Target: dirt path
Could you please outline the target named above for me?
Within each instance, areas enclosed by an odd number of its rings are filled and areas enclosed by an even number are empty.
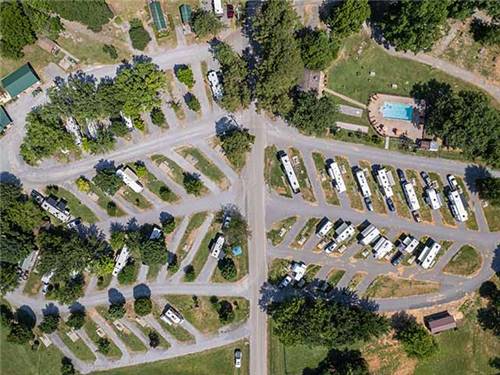
[[[324,91],[336,96],[344,100],[362,108],[367,108],[366,104],[364,104],[351,98],[337,92],[333,90],[326,88],[325,87]]]

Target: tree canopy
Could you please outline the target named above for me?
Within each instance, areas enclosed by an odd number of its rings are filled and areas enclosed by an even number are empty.
[[[289,95],[292,87],[296,85],[303,72],[303,65],[300,53],[299,43],[294,36],[299,25],[298,16],[290,3],[279,0],[269,0],[263,4],[261,12],[255,16],[253,38],[258,44],[258,56],[256,70],[256,77],[257,81],[255,90],[259,107],[273,113],[281,115],[287,114],[292,109],[293,103]]]
[[[222,22],[212,11],[208,11],[200,8],[195,10],[192,14],[191,19],[191,26],[198,38],[204,38],[210,36],[216,36],[224,27]]]
[[[180,65],[175,68],[175,74],[178,80],[184,84],[189,88],[193,87],[195,83],[194,76],[191,67],[188,65]]]
[[[309,28],[305,28],[299,32],[299,36],[301,52],[301,57],[306,68],[313,70],[323,70],[327,68],[337,56],[339,46],[324,30],[313,30]]]
[[[251,151],[255,136],[250,134],[247,129],[233,128],[224,133],[219,137],[221,142],[221,146],[226,156],[233,165],[238,169],[240,169],[244,166],[246,158],[246,154]]]
[[[415,357],[419,359],[427,358],[436,352],[438,348],[437,342],[424,326],[411,319],[407,320],[403,326],[398,329],[397,328],[396,337],[401,342],[406,353],[411,357]]]
[[[370,17],[371,12],[368,0],[345,0],[333,6],[330,13],[327,17],[326,22],[330,28],[335,37],[344,38],[360,30],[363,22]]]
[[[112,196],[123,186],[123,182],[120,177],[116,175],[116,169],[111,166],[97,170],[97,173],[92,180],[96,186],[108,194]]]
[[[487,177],[489,178],[483,178],[476,180],[477,190],[478,188],[480,198],[487,201],[491,204],[495,206],[500,206],[500,178]]]
[[[137,315],[142,316],[148,315],[152,310],[152,302],[150,298],[146,297],[140,297],[142,298],[137,298],[134,302],[134,310]]]
[[[133,48],[143,51],[147,46],[151,40],[151,38],[149,34],[144,28],[141,20],[137,18],[133,18],[135,19],[130,20],[130,25],[129,34],[132,44]]]
[[[36,35],[28,18],[24,11],[22,4],[18,1],[10,1],[0,3],[0,21],[2,25],[2,33],[0,41],[0,51],[2,55],[9,58],[18,59],[24,55],[22,49],[27,45],[34,43],[36,40]]]
[[[156,264],[165,264],[167,261],[167,256],[168,254],[163,235],[158,239],[153,240],[149,239],[144,241],[140,244],[140,248],[141,258],[142,262],[150,266]]]
[[[331,96],[326,95],[318,99],[315,91],[304,92],[302,91],[296,91],[294,98],[294,105],[287,118],[290,124],[296,127],[303,132],[307,134],[315,134],[320,135],[325,133],[327,129],[331,128],[335,123],[338,111],[337,106],[334,100]]]
[[[441,36],[448,14],[448,1],[420,0],[422,1],[402,0],[392,3],[384,19],[381,23],[384,37],[398,50],[411,51],[416,52],[429,50],[437,39]]]

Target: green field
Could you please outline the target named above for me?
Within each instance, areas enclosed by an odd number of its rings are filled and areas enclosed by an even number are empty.
[[[491,204],[488,204],[488,206],[483,208],[484,215],[486,219],[489,229],[492,232],[500,231],[500,220],[497,219],[500,217],[500,207],[497,207]]]
[[[67,205],[70,210],[72,216],[81,218],[81,220],[87,223],[92,224],[98,221],[98,219],[94,213],[85,205],[72,193],[65,189],[59,186],[48,186],[45,190],[47,195],[53,195],[58,198],[62,198],[67,201]]]
[[[203,174],[211,180],[215,182],[220,188],[224,190],[229,187],[229,182],[226,177],[223,173],[206,155],[196,148],[192,147],[183,147],[178,150],[179,154],[180,154],[189,161]]]
[[[151,363],[143,365],[111,370],[104,372],[96,372],[93,374],[114,375],[153,374],[158,375],[236,375],[249,375],[249,344],[245,339],[226,346],[206,351],[180,357]],[[234,349],[239,348],[242,352],[242,368],[237,371],[234,367]]]
[[[340,201],[338,195],[336,191],[333,187],[331,179],[326,171],[326,167],[325,158],[323,154],[318,152],[313,152],[312,155],[316,170],[321,182],[321,185],[325,199],[326,203],[334,205],[340,206]]]
[[[211,241],[215,236],[220,228],[220,223],[214,216],[214,218],[199,247],[196,251],[196,253],[191,263],[194,268],[194,271],[197,277],[198,276],[206,262],[208,258],[210,250],[209,245]],[[183,281],[188,281],[185,277]]]
[[[154,281],[158,275],[159,272],[162,266],[162,264],[151,264],[153,265],[149,265],[147,276],[147,280],[150,281]]]
[[[466,245],[461,247],[458,251],[444,268],[442,272],[463,276],[470,276],[476,273],[481,267],[482,262],[482,258],[478,251],[473,247],[469,245]]]
[[[344,270],[340,270],[334,269],[333,271],[332,269],[328,275],[328,282],[332,287],[336,286],[341,279],[345,273],[345,271]]]
[[[291,198],[292,194],[291,188],[290,188],[283,172],[281,168],[279,160],[277,158],[277,154],[278,150],[276,146],[272,145],[273,146],[267,146],[265,150],[265,167],[264,174],[265,180],[268,186],[273,189],[279,194],[283,196]]]
[[[277,246],[282,243],[286,235],[297,221],[299,216],[292,216],[287,218],[286,218],[274,223],[271,228],[267,233],[268,240],[269,238],[273,246]],[[283,228],[284,234],[281,236],[279,235]]]
[[[99,341],[99,337],[96,332],[97,327],[98,327],[94,321],[89,318],[88,318],[86,322],[84,327],[85,331],[91,340],[97,345],[98,341]],[[119,358],[123,355],[122,354],[120,350],[113,341],[109,337],[108,339],[110,342],[110,348],[109,352],[106,356],[106,357],[111,358]]]
[[[183,179],[184,171],[177,163],[161,154],[155,154],[149,158],[158,166],[165,164],[168,168],[168,174],[170,178],[180,185],[183,185]]]
[[[81,338],[80,338],[75,342],[72,341],[66,333],[72,329],[65,324],[60,324],[59,327],[59,333],[58,331],[59,336],[68,348],[74,353],[76,357],[84,361],[88,361],[93,362],[96,358],[90,348],[85,344]]]
[[[424,281],[399,278],[383,275],[378,275],[372,282],[366,291],[364,296],[372,298],[385,298],[402,297],[433,293],[438,291],[440,286],[439,283]]]
[[[176,253],[178,257],[178,262],[181,262],[184,257],[190,249],[196,233],[197,229],[202,225],[208,214],[208,212],[204,211],[203,212],[199,212],[192,215],[189,220],[188,224],[179,244]]]
[[[111,198],[92,182],[90,181],[89,181],[91,188],[91,193],[95,194],[97,197],[97,203],[103,210],[107,211],[107,206],[109,202],[114,202]],[[125,213],[115,201],[116,207],[116,217],[124,216],[126,214]]]
[[[142,194],[134,192],[131,188],[127,187],[123,187],[121,193],[120,192],[121,195],[124,199],[138,208],[142,210],[144,210],[152,208],[152,205]]]
[[[144,182],[147,188],[161,199],[169,203],[174,203],[179,201],[179,197],[162,181],[157,178],[154,174],[147,170],[146,175],[140,178],[141,182]],[[168,191],[162,195],[162,190]]]

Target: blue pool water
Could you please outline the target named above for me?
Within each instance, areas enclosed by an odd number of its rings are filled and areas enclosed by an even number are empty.
[[[382,109],[382,114],[384,118],[390,119],[394,119],[410,121],[413,119],[413,106],[411,105],[400,103],[384,102]]]

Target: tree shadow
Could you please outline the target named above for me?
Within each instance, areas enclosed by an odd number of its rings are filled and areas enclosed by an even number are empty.
[[[18,177],[11,173],[7,171],[2,171],[4,172],[0,172],[0,182],[16,186],[17,187],[22,187],[22,183],[20,179]]]
[[[116,222],[112,222],[110,225],[110,231],[111,235],[113,233],[120,232],[124,232],[126,229],[125,225],[122,223]]]
[[[57,306],[53,303],[48,303],[42,310],[42,312],[44,316],[49,315],[57,315],[59,314],[59,310]]]
[[[467,187],[472,193],[478,193],[476,181],[479,179],[491,178],[492,176],[490,172],[485,166],[471,164],[466,167],[465,171],[464,180]]]
[[[238,128],[233,119],[229,117],[225,116],[216,121],[215,126],[216,135],[219,136],[223,135],[227,132]]]
[[[163,211],[161,213],[160,211],[159,219],[161,223],[163,223],[171,221],[174,217],[173,215],[167,212]]]
[[[115,288],[110,288],[108,291],[108,300],[110,304],[117,304],[121,305],[125,304],[126,300],[124,296],[120,291]]]
[[[320,362],[316,368],[306,368],[302,371],[302,375],[313,375],[334,374],[368,374],[368,364],[359,350],[344,349],[344,350],[335,348],[330,350],[325,358]]]
[[[97,162],[97,163],[94,167],[95,170],[97,171],[101,171],[107,169],[116,169],[115,162],[112,160],[102,159]]]
[[[145,284],[138,284],[140,285],[136,285],[133,289],[133,295],[134,299],[143,298],[143,297],[150,298],[151,296],[151,291],[149,287]]]
[[[15,319],[21,324],[28,328],[32,329],[35,327],[37,318],[36,319],[36,315],[30,306],[26,305],[22,305],[16,310],[15,315]]]
[[[69,309],[70,313],[75,313],[80,312],[84,313],[86,309],[85,308],[82,304],[78,302],[75,302],[69,306]]]
[[[126,230],[132,232],[138,231],[140,228],[140,226],[136,218],[134,217],[133,217],[129,219],[129,220],[126,224]]]
[[[411,324],[416,322],[416,318],[412,315],[409,314],[404,311],[400,311],[400,312],[395,313],[391,316],[390,320],[392,328],[394,329],[396,333],[398,333],[404,330]]]

